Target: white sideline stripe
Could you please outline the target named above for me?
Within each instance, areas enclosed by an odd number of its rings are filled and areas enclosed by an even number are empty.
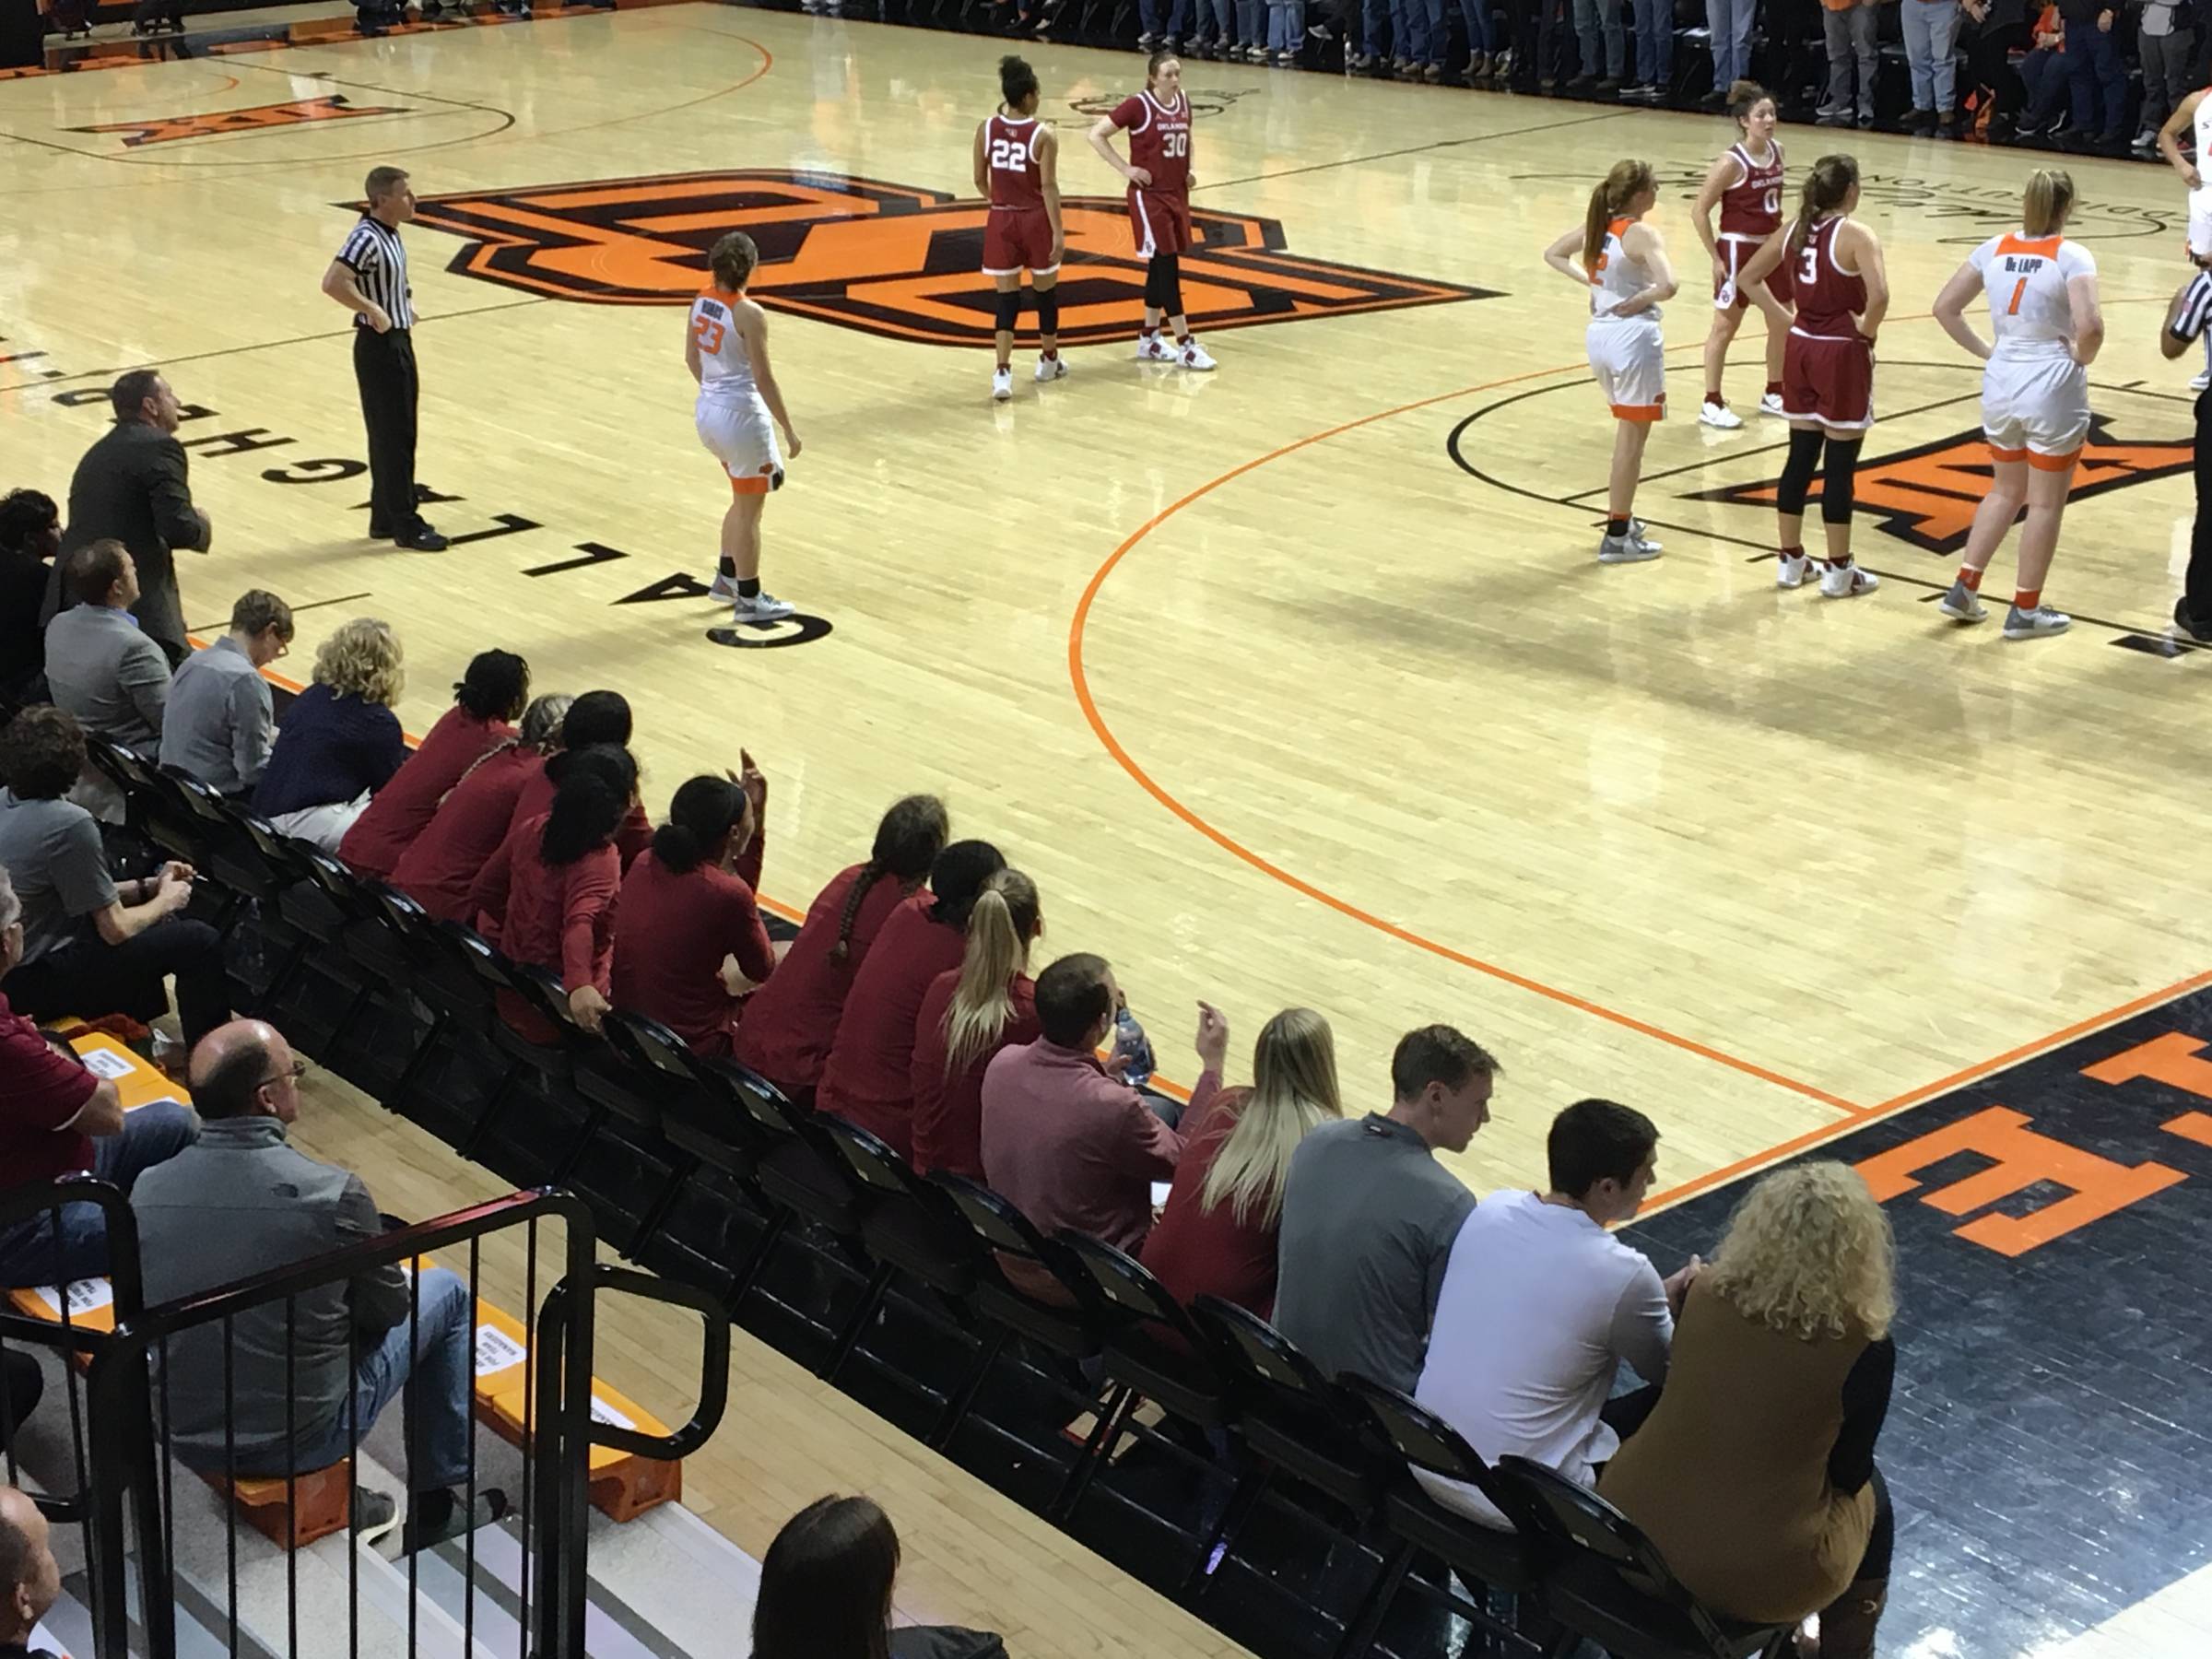
[[[2208,1630],[2212,1630],[2212,1567],[2203,1568],[2113,1616],[2102,1624],[2065,1641],[2040,1649],[2033,1659],[2179,1659],[2206,1653]]]

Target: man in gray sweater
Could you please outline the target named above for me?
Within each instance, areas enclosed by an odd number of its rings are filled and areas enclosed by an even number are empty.
[[[233,1453],[238,1475],[276,1476],[326,1467],[345,1457],[386,1406],[404,1393],[410,1496],[405,1547],[417,1550],[505,1512],[503,1493],[480,1491],[477,1514],[464,1513],[455,1489],[466,1479],[472,1430],[474,1303],[463,1280],[444,1268],[424,1271],[413,1291],[395,1264],[294,1297],[289,1304],[290,1396],[287,1397],[288,1304],[281,1300],[235,1316],[228,1403],[221,1322],[183,1331],[168,1341],[168,1409],[172,1449],[182,1460],[219,1473]],[[140,1177],[131,1195],[140,1228],[146,1298],[151,1303],[198,1295],[380,1235],[386,1228],[361,1179],[289,1147],[285,1131],[300,1113],[299,1079],[305,1070],[279,1032],[261,1021],[237,1020],[216,1029],[193,1050],[189,1077],[204,1128],[194,1147]],[[356,1526],[367,1534],[389,1529],[396,1511],[392,1497],[362,1489],[357,1494]]]

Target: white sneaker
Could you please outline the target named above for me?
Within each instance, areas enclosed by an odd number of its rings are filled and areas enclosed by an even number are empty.
[[[723,575],[718,572],[712,582],[709,592],[709,597],[716,602],[728,603],[735,602],[738,594],[735,578]]]
[[[751,598],[737,597],[733,602],[733,621],[739,624],[777,621],[794,615],[796,607],[790,603],[780,600],[763,591]]]
[[[1702,423],[1719,429],[1729,430],[1740,429],[1744,424],[1741,418],[1724,405],[1707,400],[1701,404],[1699,418]]]
[[[1660,546],[1642,537],[1638,532],[1639,527],[1632,522],[1628,534],[1618,536],[1608,535],[1602,536],[1597,557],[1601,564],[1621,564],[1646,561],[1659,558],[1662,552]]]
[[[1050,359],[1041,357],[1035,366],[1034,380],[1039,382],[1045,382],[1068,376],[1069,370],[1065,359],[1057,357]]]
[[[1945,616],[1959,622],[1977,623],[1986,618],[1987,611],[1975,590],[1968,588],[1962,581],[1956,581],[1938,603],[1938,610]]]
[[[2063,633],[2071,627],[2071,616],[2041,605],[2024,611],[2015,605],[2009,607],[2002,632],[2006,640],[2024,640]]]
[[[1643,543],[1655,550],[1662,548],[1664,544],[1649,535],[1647,527],[1641,519],[1631,516],[1628,532],[1630,538]]]
[[[1824,569],[1820,582],[1820,592],[1824,597],[1840,598],[1857,596],[1870,593],[1879,586],[1879,577],[1853,563],[1842,566],[1830,566]]]
[[[1137,360],[1168,362],[1175,360],[1176,354],[1170,343],[1157,333],[1140,337],[1135,353]]]
[[[1009,366],[994,370],[992,395],[994,401],[1002,402],[1010,400],[1013,394],[1012,372]]]
[[[1193,337],[1183,345],[1179,355],[1179,360],[1182,367],[1195,371],[1209,371],[1217,368],[1217,361]]]
[[[1779,553],[1776,579],[1777,588],[1794,590],[1802,586],[1810,572],[1813,561],[1809,555],[1804,554],[1794,556]]]
[[[2203,391],[2212,386],[2212,367],[2208,367],[2192,379],[2189,382],[2189,388],[2194,391]]]
[[[1762,394],[1759,406],[1760,414],[1781,418],[1784,416],[1783,401],[1781,394],[1772,392]]]

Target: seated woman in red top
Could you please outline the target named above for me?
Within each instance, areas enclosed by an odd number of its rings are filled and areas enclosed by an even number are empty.
[[[895,908],[919,887],[946,844],[948,828],[945,807],[935,796],[912,795],[894,803],[878,824],[869,860],[841,871],[815,898],[800,931],[771,979],[750,998],[731,1051],[735,1061],[766,1077],[794,1100],[810,1100],[834,1040],[848,992],[884,924]]]
[[[660,1020],[702,1056],[727,1056],[743,992],[770,980],[777,962],[754,896],[761,869],[756,827],[765,782],[747,760],[743,785],[722,777],[696,776],[675,792],[667,822],[624,877],[614,943],[613,1001],[618,1007]],[[743,982],[734,989],[724,971],[731,958]]]
[[[472,919],[468,893],[475,877],[505,838],[514,820],[514,805],[524,783],[538,775],[549,757],[559,752],[564,718],[573,700],[565,694],[549,694],[535,700],[524,713],[518,736],[493,748],[471,766],[439,805],[430,820],[398,857],[388,880],[418,901],[434,918],[465,923]]]
[[[1184,1116],[1191,1129],[1161,1218],[1146,1239],[1139,1259],[1181,1302],[1213,1294],[1268,1319],[1272,1313],[1277,1284],[1277,1238],[1284,1188],[1292,1155],[1306,1134],[1326,1119],[1342,1116],[1332,1032],[1324,1018],[1309,1009],[1281,1011],[1264,1027],[1253,1051],[1254,1083],[1249,1090],[1219,1088],[1228,1031],[1218,1012],[1202,1004],[1198,1050],[1204,1069]]]
[[[911,1161],[924,1175],[942,1168],[981,1183],[981,1088],[985,1067],[1001,1049],[1034,1042],[1042,1034],[1035,1014],[1034,982],[1026,972],[1031,943],[1042,933],[1038,894],[1028,876],[1008,868],[992,876],[971,909],[961,965],[938,975],[927,989],[914,1024],[909,1080],[912,1101]]]
[[[1005,860],[994,844],[967,840],[948,845],[933,863],[930,892],[914,895],[892,912],[853,980],[816,1092],[815,1109],[838,1114],[875,1134],[902,1155],[911,1157],[912,1097],[910,1074],[917,1014],[931,983],[942,973],[961,964],[971,911],[986,880],[1005,868]]]
[[[636,767],[626,750],[605,745],[568,755],[550,812],[520,824],[507,836],[473,884],[470,895],[478,930],[516,964],[546,968],[559,977],[572,1015],[586,1030],[596,1031],[610,1001],[615,907],[620,885],[619,859],[612,842],[615,830],[635,800]],[[502,991],[500,1011],[517,1031],[535,1041],[553,1042],[559,1037],[547,1019]]]
[[[440,803],[477,760],[515,735],[510,723],[521,716],[528,700],[529,669],[524,657],[496,649],[473,657],[462,681],[453,686],[454,702],[344,835],[338,855],[363,877],[389,878],[402,853],[430,820]]]
[[[590,690],[575,698],[562,722],[561,749],[572,753],[593,746],[613,746],[628,751],[632,735],[632,712],[625,698],[616,691]],[[553,761],[539,774],[525,779],[513,807],[514,823],[549,810],[561,771],[560,763]],[[614,840],[625,872],[651,843],[654,831],[641,801],[634,804],[618,827]]]

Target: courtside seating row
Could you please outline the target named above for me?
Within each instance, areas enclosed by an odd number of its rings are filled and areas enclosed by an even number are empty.
[[[227,1489],[252,1524],[275,1542],[304,1546],[345,1527],[349,1511],[349,1459],[295,1477],[224,1479],[219,1474],[200,1471],[219,1489]],[[526,1446],[530,1421],[529,1333],[517,1317],[479,1296],[473,1336],[476,1417],[512,1444]],[[594,1506],[619,1523],[681,1495],[681,1464],[595,1445],[589,1452],[588,1491]],[[86,1030],[68,1038],[89,1069],[115,1083],[125,1112],[165,1100],[191,1104],[190,1092],[108,1034]],[[18,1312],[104,1333],[115,1328],[111,1282],[103,1277],[73,1281],[65,1287],[19,1288],[6,1292]],[[648,1434],[665,1435],[667,1427],[634,1402],[594,1378],[592,1394],[594,1415]],[[428,1257],[416,1260],[411,1270],[437,1265]],[[79,1353],[76,1362],[88,1366],[90,1354]]]
[[[207,877],[244,997],[303,1051],[462,1153],[521,1185],[564,1184],[592,1206],[602,1237],[640,1266],[708,1288],[744,1327],[1193,1608],[1231,1628],[1270,1597],[1288,1604],[1279,1630],[1333,1630],[1337,1656],[1366,1654],[1388,1625],[1449,1612],[1477,1623],[1503,1651],[1564,1653],[1585,1636],[1621,1659],[1740,1659],[1784,1651],[1790,1631],[1728,1621],[1697,1604],[1635,1527],[1594,1494],[1518,1459],[1489,1466],[1449,1427],[1404,1395],[1352,1374],[1328,1379],[1264,1320],[1213,1298],[1184,1309],[1134,1258],[1080,1233],[1044,1238],[998,1194],[947,1174],[924,1179],[883,1142],[842,1119],[793,1104],[769,1081],[731,1062],[700,1060],[665,1026],[618,1008],[596,1037],[575,1027],[555,976],[511,962],[469,928],[430,920],[414,901],[212,794],[99,743],[93,758],[124,788],[134,828]],[[1433,1501],[1408,1465],[1476,1486],[1520,1524],[1515,1534],[1482,1527]],[[1349,1541],[1359,1574],[1278,1571],[1286,1527]],[[518,997],[555,1025],[558,1044],[531,1043],[499,1015],[499,994]],[[1030,1294],[1001,1268],[1021,1257],[1049,1276],[1052,1296]],[[1218,1588],[1232,1572],[1254,1593],[1232,1601]]]

